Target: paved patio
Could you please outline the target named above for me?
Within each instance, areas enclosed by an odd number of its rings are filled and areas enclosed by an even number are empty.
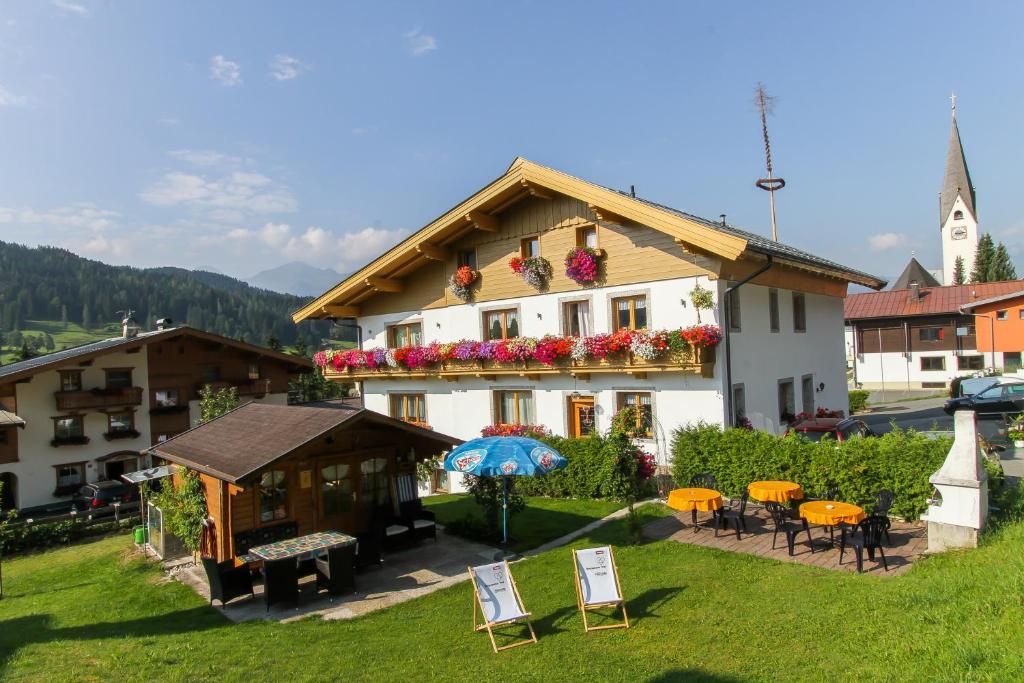
[[[824,528],[812,525],[811,534],[815,547],[813,555],[808,547],[805,534],[801,533],[797,538],[793,557],[789,556],[784,535],[779,535],[776,549],[772,549],[772,526],[769,515],[762,508],[749,506],[747,518],[748,532],[738,541],[734,532],[720,531],[717,539],[710,523],[711,513],[698,513],[699,532],[694,533],[689,512],[679,512],[651,523],[645,529],[645,535],[656,540],[669,540],[771,558],[786,562],[793,562],[835,570],[856,572],[856,557],[852,548],[847,548],[840,566],[838,545],[832,548],[825,545],[828,535]],[[894,521],[890,530],[891,544],[884,548],[889,570],[885,572],[880,561],[876,562],[864,557],[864,574],[895,576],[905,572],[924,552],[927,546],[926,526]]]
[[[497,549],[438,532],[437,542],[426,540],[413,548],[385,555],[382,567],[368,569],[356,574],[356,592],[330,600],[326,591],[316,594],[314,576],[300,579],[300,597],[298,605],[276,604],[267,612],[262,595],[264,586],[255,579],[255,598],[237,598],[222,609],[225,616],[236,622],[259,620],[289,621],[314,615],[327,619],[348,619],[428,594],[467,579],[467,567],[492,561]],[[167,567],[172,576],[189,586],[206,599],[210,596],[203,566],[197,566],[189,560],[182,564],[169,563]]]

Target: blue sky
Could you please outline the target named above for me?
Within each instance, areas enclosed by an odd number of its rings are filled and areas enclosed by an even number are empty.
[[[637,189],[638,194],[710,218],[726,213],[731,223],[768,233],[767,196],[752,185],[764,173],[760,131],[751,96],[758,80],[778,99],[770,125],[776,169],[789,183],[777,197],[781,240],[881,275],[896,275],[914,250],[925,265],[940,265],[937,205],[949,128],[949,93],[956,90],[961,132],[977,192],[981,225],[1024,261],[1024,220],[1018,203],[1019,161],[1024,155],[1022,56],[1018,41],[1024,6],[1018,3],[776,3],[774,9],[747,3],[452,2],[378,3],[149,3],[108,0],[7,1],[0,8],[0,240],[55,244],[113,264],[207,266],[241,277],[292,260],[350,271],[496,177],[519,155],[605,185]]]

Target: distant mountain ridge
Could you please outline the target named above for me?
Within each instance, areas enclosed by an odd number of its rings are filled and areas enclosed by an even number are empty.
[[[326,291],[345,279],[346,275],[330,268],[318,268],[302,262],[295,261],[262,271],[243,280],[253,286],[272,291],[301,296],[316,296]]]
[[[22,329],[26,320],[66,321],[91,329],[120,320],[116,312],[130,308],[144,329],[152,329],[157,319],[167,317],[200,329],[260,344],[275,336],[282,344],[289,345],[301,339],[308,348],[315,348],[330,332],[330,324],[323,322],[306,322],[296,325],[291,321],[291,313],[306,303],[309,298],[269,291],[218,273],[170,267],[142,269],[126,266],[114,266],[81,257],[67,250],[53,247],[29,247],[0,241],[0,332]]]

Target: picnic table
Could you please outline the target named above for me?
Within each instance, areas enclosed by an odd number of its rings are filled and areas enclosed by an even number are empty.
[[[722,495],[717,491],[712,489],[695,487],[676,489],[670,492],[667,503],[669,507],[682,511],[690,511],[695,534],[698,530],[697,521],[697,512],[699,511],[715,513],[723,507]]]
[[[794,500],[804,499],[804,494],[800,485],[791,481],[768,480],[751,482],[748,486],[748,492],[750,497],[761,502],[768,502],[787,503]]]
[[[358,541],[355,537],[335,531],[323,531],[250,548],[247,555],[258,561],[271,561],[294,558],[298,561],[305,561],[322,554],[327,550],[334,547],[342,547],[354,544]]]

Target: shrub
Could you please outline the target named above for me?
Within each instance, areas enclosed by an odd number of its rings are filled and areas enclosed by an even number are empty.
[[[24,524],[16,521],[16,516],[12,515],[0,521],[0,549],[5,555],[23,551],[43,549],[50,546],[66,544],[78,539],[129,529],[139,523],[139,516],[122,517],[118,523],[113,518],[99,522],[90,522],[86,520],[65,520]]]
[[[848,392],[849,409],[851,414],[858,412],[865,409],[870,392],[866,390],[852,390]]]
[[[828,486],[837,486],[840,499],[862,505],[870,512],[876,491],[890,489],[896,495],[892,514],[912,519],[924,512],[933,487],[927,480],[942,464],[951,444],[951,439],[931,439],[911,430],[895,429],[882,437],[856,438],[839,443],[828,438],[816,443],[797,435],[781,437],[764,432],[741,429],[722,429],[713,425],[699,424],[674,431],[672,444],[673,474],[676,482],[688,482],[696,473],[709,472],[716,477],[722,492],[731,497],[739,496],[751,481],[779,479],[796,481],[808,492],[824,491]]]

